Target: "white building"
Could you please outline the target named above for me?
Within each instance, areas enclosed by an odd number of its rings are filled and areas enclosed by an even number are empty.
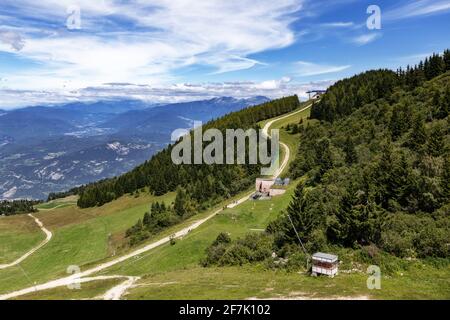
[[[287,191],[284,189],[278,188],[274,188],[274,185],[276,185],[276,180],[272,179],[267,179],[257,178],[255,184],[255,189],[257,193],[270,197],[277,196],[285,193]]]
[[[316,276],[320,274],[329,275],[327,276],[333,277],[338,274],[338,257],[335,255],[324,253],[319,252],[312,255],[312,276]]]

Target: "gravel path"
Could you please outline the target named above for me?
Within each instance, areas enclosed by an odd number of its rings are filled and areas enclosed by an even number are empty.
[[[34,220],[41,230],[45,233],[46,237],[39,245],[30,250],[22,256],[13,262],[8,264],[4,264],[0,265],[0,270],[12,267],[19,264],[31,255],[42,247],[49,242],[52,237],[52,233],[47,229],[44,226],[42,222],[31,214],[27,214],[29,216],[34,219]]]

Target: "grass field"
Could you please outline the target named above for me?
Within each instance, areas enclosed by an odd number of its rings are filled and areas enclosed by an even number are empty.
[[[121,279],[111,279],[109,280],[102,280],[85,283],[80,284],[79,290],[75,288],[71,289],[65,286],[34,293],[29,294],[21,296],[14,300],[69,300],[92,299],[99,297],[99,298],[105,293],[112,287],[124,281]]]
[[[125,299],[249,299],[253,298],[262,299],[401,299],[450,299],[450,281],[448,277],[448,270],[442,269],[416,267],[402,276],[381,277],[381,289],[368,289],[366,284],[368,275],[362,273],[342,274],[332,279],[325,277],[312,277],[308,275],[278,270],[267,270],[260,266],[227,267],[215,268],[203,268],[197,267],[162,273],[150,274],[138,282],[138,286],[130,290]]]
[[[0,264],[11,263],[35,246],[44,240],[45,236],[32,218],[27,215],[14,215],[16,216],[4,217],[0,217]]]
[[[57,208],[69,207],[70,206],[76,205],[78,197],[76,196],[69,196],[69,197],[58,199],[44,203],[37,205],[36,208],[40,210],[40,211],[58,209]]]
[[[147,210],[152,201],[164,201],[170,204],[174,198],[173,192],[161,197],[155,197],[142,193],[140,197],[126,196],[101,207],[86,209],[80,209],[73,205],[48,211],[43,211],[35,214],[53,234],[51,241],[19,265],[0,271],[0,292],[2,293],[50,280],[57,277],[66,275],[67,266],[76,265],[82,267],[110,257],[126,249],[124,238],[124,232],[138,220]],[[1,217],[0,222],[7,229],[15,225],[18,219],[30,218],[25,216]],[[29,246],[23,241],[11,247],[18,252],[18,248],[22,248],[21,254],[40,241],[31,241],[32,234],[27,234]],[[13,231],[0,233],[2,238],[10,240],[21,233]],[[43,233],[35,226],[40,240],[44,238]]]
[[[287,206],[294,189],[292,184],[284,196],[275,198],[271,201],[248,201],[232,209],[227,209],[189,234],[184,238],[177,241],[175,245],[166,244],[148,252],[139,257],[124,262],[107,270],[106,274],[143,275],[170,271],[194,267],[198,266],[200,260],[204,255],[205,250],[217,236],[221,232],[228,232],[233,239],[242,236],[248,232],[260,232],[265,229],[268,223],[278,215],[281,210]]]

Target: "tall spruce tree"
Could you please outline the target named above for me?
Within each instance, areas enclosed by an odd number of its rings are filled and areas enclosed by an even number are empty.
[[[427,153],[432,156],[437,157],[443,155],[445,151],[444,149],[445,147],[444,138],[445,134],[441,125],[437,125],[433,126],[429,134],[427,144]]]
[[[408,146],[412,149],[417,152],[421,151],[427,140],[426,128],[425,127],[425,122],[423,118],[419,113],[414,119],[411,132],[409,136],[408,142]]]
[[[345,160],[348,165],[351,165],[357,162],[358,161],[357,152],[356,154],[355,146],[353,140],[348,136],[347,136],[344,147],[345,156]]]
[[[307,210],[307,202],[305,196],[305,188],[303,184],[299,183],[296,188],[293,198],[290,203],[287,209],[287,213],[290,217],[290,218],[302,241],[306,242],[311,236],[312,231],[318,226],[319,222],[319,218],[316,214],[311,211]],[[295,232],[288,217],[284,217],[283,226],[284,224],[284,231],[286,235],[286,239],[289,242],[294,243],[298,242]]]

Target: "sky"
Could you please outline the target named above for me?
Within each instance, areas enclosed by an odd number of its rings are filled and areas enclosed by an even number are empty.
[[[374,68],[393,68],[413,64],[434,52],[441,52],[450,47],[450,0],[417,0],[413,1],[371,0],[211,0],[205,1],[191,0],[0,0],[0,109],[8,109],[32,105],[107,99],[140,99],[155,103],[197,100],[219,96],[233,96],[239,98],[262,95],[272,98],[295,94],[304,99],[309,89],[324,89],[337,80]]]

